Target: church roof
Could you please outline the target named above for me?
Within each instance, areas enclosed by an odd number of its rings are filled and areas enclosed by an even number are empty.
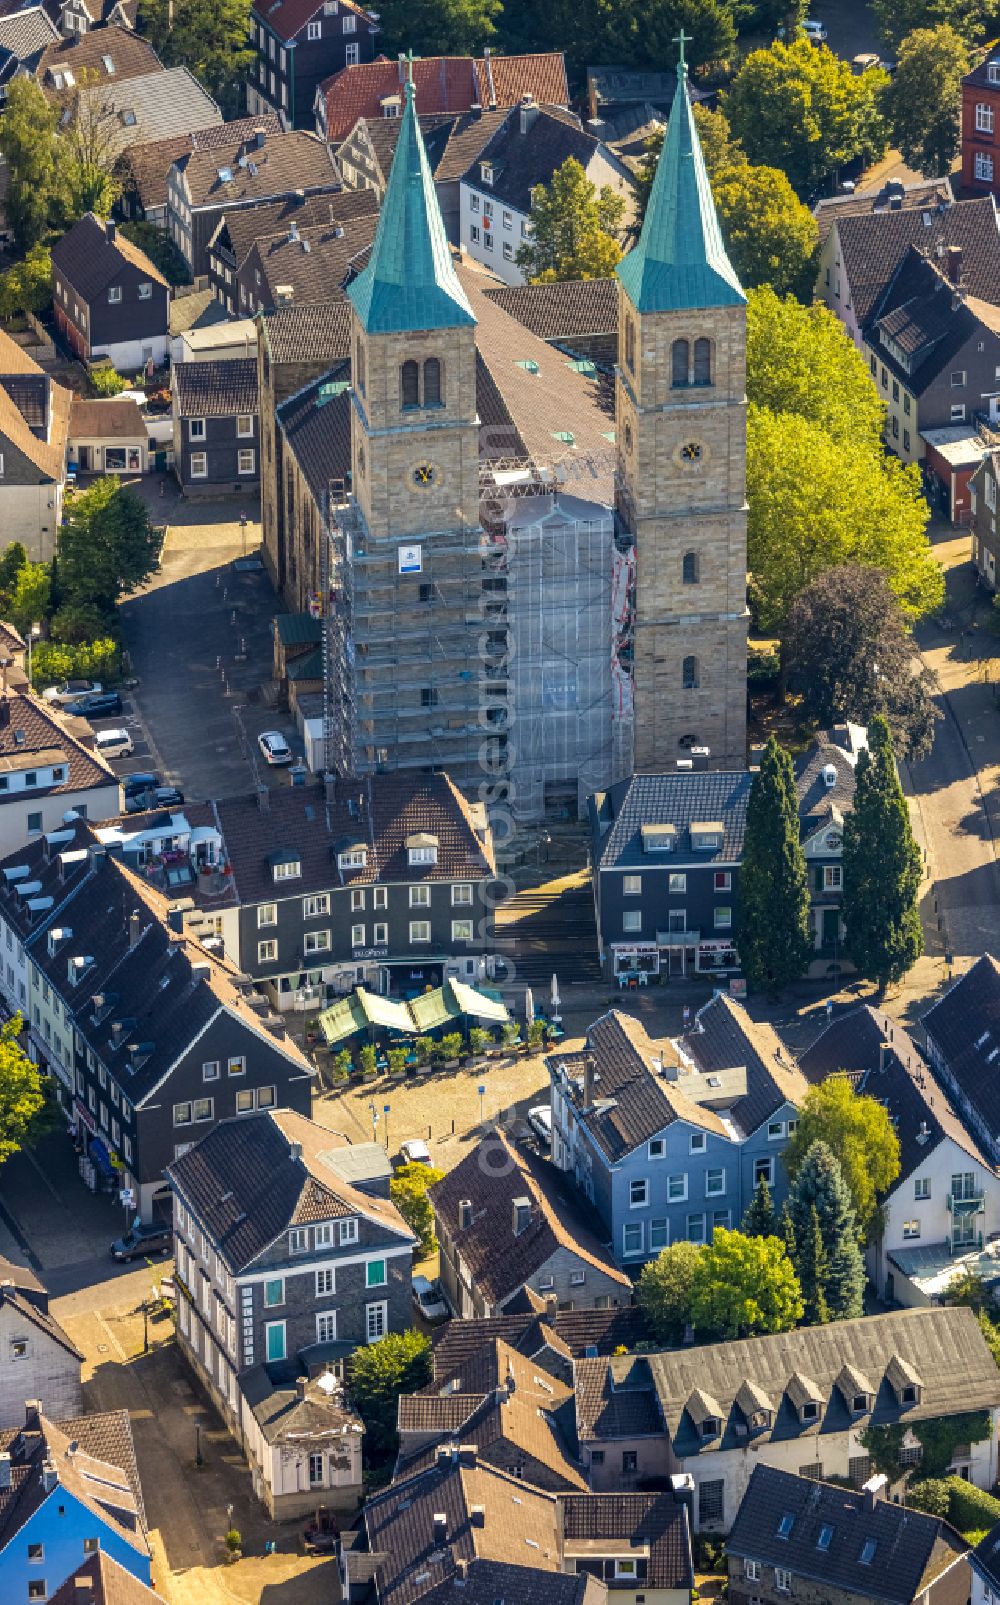
[[[686,67],[682,58],[677,67],[677,85],[666,134],[638,243],[617,265],[617,277],[639,313],[736,305],[746,300],[738,278],[725,250],[688,94]]]
[[[435,329],[472,324],[476,322],[467,297],[457,278],[416,113],[414,84],[408,81],[402,124],[375,240],[368,264],[346,291],[366,332],[382,333]]]

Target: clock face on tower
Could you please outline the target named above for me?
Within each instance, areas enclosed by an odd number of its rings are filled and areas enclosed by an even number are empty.
[[[416,489],[428,489],[440,483],[441,476],[440,471],[434,463],[424,462],[414,466],[411,476],[412,483]]]
[[[688,440],[681,443],[674,453],[675,460],[684,468],[698,467],[704,464],[708,455],[708,448],[702,443],[695,440]]]

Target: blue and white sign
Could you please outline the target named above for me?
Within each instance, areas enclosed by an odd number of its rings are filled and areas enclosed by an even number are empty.
[[[400,574],[422,573],[422,547],[418,544],[411,545],[403,545],[398,548],[398,569]]]

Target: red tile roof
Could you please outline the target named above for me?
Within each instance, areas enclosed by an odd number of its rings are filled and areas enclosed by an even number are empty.
[[[314,17],[322,11],[324,0],[276,0],[255,0],[252,8],[256,16],[280,39],[290,40]],[[351,12],[370,23],[374,31],[378,23],[354,0],[339,0],[344,11]]]
[[[524,95],[531,94],[539,104],[568,105],[569,97],[564,58],[560,51],[542,54],[492,58],[489,63],[470,57],[431,57],[414,60],[412,69],[419,115],[468,112],[474,104],[504,106],[517,105]],[[346,138],[360,117],[376,119],[382,115],[382,100],[403,91],[400,63],[381,57],[375,61],[344,68],[319,85],[326,104],[327,138],[332,141]],[[493,93],[489,80],[492,72]]]

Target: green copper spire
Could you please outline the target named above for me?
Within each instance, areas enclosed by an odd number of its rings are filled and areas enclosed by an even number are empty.
[[[405,107],[392,168],[369,262],[346,291],[368,333],[399,333],[475,324],[475,317],[456,274],[415,109],[412,77],[405,87]]]
[[[734,305],[746,300],[723,243],[688,93],[683,32],[677,69],[678,82],[638,244],[618,264],[616,272],[634,307],[641,313]]]

